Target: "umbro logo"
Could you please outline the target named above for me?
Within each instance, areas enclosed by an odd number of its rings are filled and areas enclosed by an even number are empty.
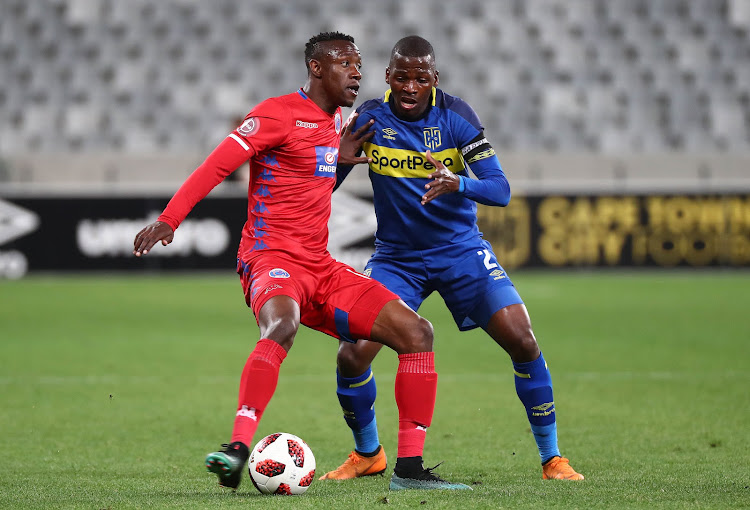
[[[550,402],[535,406],[531,407],[531,416],[538,417],[543,417],[548,416],[555,412],[554,402]]]
[[[537,406],[533,406],[532,409],[533,410],[541,411],[545,411],[549,409],[554,406],[554,402],[548,402],[550,403],[545,403]]]
[[[506,278],[504,271],[497,269],[496,269],[490,273],[490,277],[491,276],[496,280]]]
[[[382,129],[382,131],[384,135],[383,138],[391,140],[395,140],[395,135],[398,133],[393,129],[389,127]]]

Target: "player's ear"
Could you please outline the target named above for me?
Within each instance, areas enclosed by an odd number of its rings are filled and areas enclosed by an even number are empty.
[[[322,78],[322,67],[321,62],[315,59],[311,59],[309,62],[309,74],[317,78]]]
[[[386,83],[389,83],[390,72],[390,68],[388,65],[385,70],[385,79]]]
[[[436,87],[439,83],[439,72],[436,68],[435,73],[435,85]]]

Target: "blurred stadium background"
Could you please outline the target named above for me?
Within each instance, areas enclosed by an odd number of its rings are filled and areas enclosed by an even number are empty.
[[[240,179],[221,184],[180,229],[176,242],[143,262],[130,257],[134,233],[159,213],[181,182],[258,101],[296,89],[304,83],[303,47],[309,37],[321,31],[337,30],[354,35],[365,64],[359,102],[385,92],[384,71],[392,44],[403,35],[419,34],[431,41],[436,49],[441,88],[467,100],[479,114],[511,182],[515,197],[507,209],[480,208],[480,225],[507,267],[679,266],[750,266],[750,0],[425,0],[361,2],[341,0],[0,0],[0,277],[16,278],[36,271],[231,268],[245,211],[246,184]],[[360,170],[334,198],[331,252],[360,269],[370,252],[375,224],[366,172]]]

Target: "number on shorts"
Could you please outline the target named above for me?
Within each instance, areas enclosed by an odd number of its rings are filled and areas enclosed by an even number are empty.
[[[484,255],[484,263],[485,267],[489,270],[498,267],[498,264],[491,262],[491,255],[489,251],[490,250],[485,249],[484,250],[478,251],[477,250],[477,255]]]

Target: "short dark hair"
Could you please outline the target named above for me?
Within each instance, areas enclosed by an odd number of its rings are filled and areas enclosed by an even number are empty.
[[[323,32],[311,37],[305,46],[305,50],[304,54],[305,58],[305,65],[309,70],[309,64],[312,59],[320,59],[322,51],[320,43],[332,41],[347,41],[354,44],[354,37],[336,31],[334,32]]]
[[[390,59],[392,62],[397,55],[408,57],[424,57],[428,56],[432,58],[433,62],[435,61],[435,55],[433,47],[426,39],[416,35],[412,35],[403,38],[398,41],[393,48],[391,54]]]

